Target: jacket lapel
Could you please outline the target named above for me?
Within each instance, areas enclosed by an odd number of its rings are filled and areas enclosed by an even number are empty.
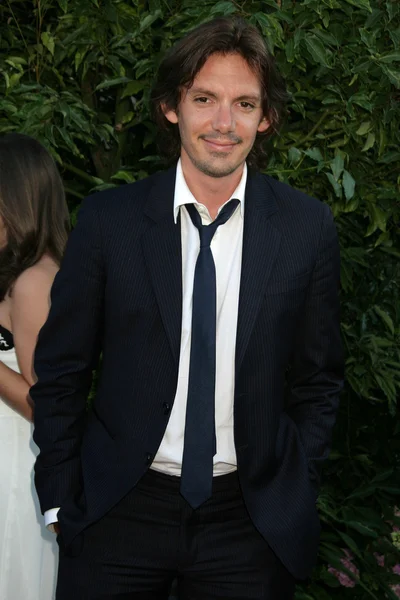
[[[142,241],[144,256],[163,322],[175,360],[179,361],[181,334],[182,308],[182,271],[181,228],[179,222],[175,224],[173,217],[173,207],[176,171],[175,167],[157,175],[144,209],[145,213],[152,223],[149,229],[143,234]],[[265,178],[261,174],[249,172],[246,188],[246,195],[241,276],[236,346],[236,374],[238,374],[255,322],[280,245],[280,233],[269,223],[269,217],[278,210],[275,198]]]
[[[255,322],[279,248],[281,235],[269,222],[269,217],[278,210],[275,198],[264,176],[260,174],[249,172],[246,188],[242,262],[237,331],[235,368],[238,375]]]
[[[157,300],[161,316],[175,360],[179,361],[181,335],[182,307],[182,265],[181,242],[181,229],[179,221],[176,225],[173,218],[173,210],[176,168],[173,168],[165,172],[159,173],[151,190],[144,211],[151,220],[153,225],[142,236],[142,245],[146,263]]]

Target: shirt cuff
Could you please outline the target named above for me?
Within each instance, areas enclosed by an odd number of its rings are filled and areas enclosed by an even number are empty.
[[[51,509],[45,511],[44,515],[45,525],[49,531],[55,533],[54,523],[58,522],[58,520],[57,515],[60,508],[60,507]]]

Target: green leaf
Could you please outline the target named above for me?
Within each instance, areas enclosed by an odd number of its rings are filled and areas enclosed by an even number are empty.
[[[291,147],[288,153],[289,162],[293,164],[295,164],[299,162],[301,158],[302,154],[302,153],[298,148],[294,147]]]
[[[83,112],[76,109],[72,106],[70,106],[70,114],[71,120],[78,128],[81,132],[86,132],[88,133],[90,129],[90,126],[86,116]]]
[[[6,84],[6,88],[7,90],[10,86],[10,79],[8,73],[4,71],[1,71],[2,74],[5,80]]]
[[[341,103],[341,99],[335,96],[327,96],[322,100],[322,104],[324,105],[331,104],[337,104]]]
[[[75,54],[75,71],[78,71],[80,64],[81,66],[82,61],[85,56],[87,52],[87,50],[86,48],[82,50],[78,50]]]
[[[336,181],[338,181],[343,171],[344,167],[344,156],[342,152],[340,151],[336,151],[337,153],[334,160],[330,162],[331,169]]]
[[[372,112],[374,105],[369,98],[366,93],[359,92],[361,93],[357,93],[350,97],[349,102],[349,103],[353,103],[358,105],[370,112]]]
[[[367,18],[363,26],[367,29],[376,29],[382,22],[385,18],[384,12],[377,7],[380,3],[374,2],[375,5],[370,14]]]
[[[124,89],[121,95],[121,99],[123,99],[128,96],[135,96],[138,92],[142,91],[145,86],[146,81],[130,81]]]
[[[340,184],[331,173],[326,173],[326,175],[332,186],[334,190],[335,194],[338,198],[342,198],[342,188]]]
[[[11,75],[9,80],[10,88],[11,89],[15,87],[19,82],[24,73],[22,72],[18,73],[15,73]]]
[[[135,176],[129,171],[123,170],[119,170],[118,172],[113,175],[112,175],[111,179],[121,180],[126,182],[127,183],[131,183],[135,181]]]
[[[69,133],[63,128],[57,126],[57,130],[61,136],[67,147],[74,155],[83,158],[82,155],[73,140]]]
[[[314,35],[309,35],[305,37],[305,43],[308,51],[314,60],[316,62],[327,68],[331,68],[331,65],[329,63],[329,55],[323,43]]]
[[[5,61],[6,63],[11,65],[12,66],[27,65],[28,63],[26,59],[22,57],[18,56],[9,56]]]
[[[337,530],[338,535],[342,538],[346,545],[354,554],[360,558],[362,558],[362,555],[358,546],[354,540],[348,535],[346,533],[342,532],[339,530]]]
[[[154,12],[154,13],[146,15],[141,21],[140,24],[140,33],[142,33],[147,29],[158,19],[162,16],[161,10],[159,9]]]
[[[377,313],[388,328],[390,332],[394,335],[394,326],[393,321],[389,315],[383,310],[378,306],[374,306],[374,309],[376,313]]]
[[[400,61],[400,52],[393,52],[379,57],[377,60],[380,62],[386,63],[390,63],[398,61]]]
[[[55,40],[53,36],[48,32],[43,32],[41,35],[41,40],[43,44],[51,54],[53,56],[54,56],[55,42]]]
[[[373,12],[372,11],[369,0],[344,0],[347,2],[352,5],[361,9],[368,10],[369,12]]]
[[[261,12],[257,12],[254,16],[254,20],[261,26],[267,46],[270,47],[270,51],[273,52],[275,45],[280,45],[278,46],[283,47],[284,43],[283,38],[283,31],[282,26],[278,19],[272,13],[266,14]]]
[[[396,88],[400,88],[400,71],[398,70],[391,69],[385,65],[381,66],[383,72],[386,74],[390,81]]]
[[[340,548],[324,542],[320,544],[320,552],[324,559],[331,564],[337,568],[342,569],[343,565],[342,566],[341,560],[343,557],[343,550]]]
[[[386,373],[382,376],[375,372],[374,377],[381,390],[382,390],[389,402],[395,402],[397,394],[396,393],[396,389],[392,381],[388,378]]]
[[[393,495],[398,498],[400,495],[400,488],[399,486],[391,485],[383,485],[378,487],[381,491],[389,493]],[[393,388],[393,393],[396,394],[396,391],[394,385]],[[388,381],[387,378],[386,381]]]
[[[136,77],[139,78],[146,73],[152,69],[152,62],[150,59],[146,59],[138,62],[136,66]]]
[[[375,133],[370,132],[368,135],[368,136],[363,148],[362,147],[362,152],[365,152],[372,148],[374,146],[376,139]]]
[[[294,42],[295,48],[296,50],[299,46],[301,41],[305,38],[305,34],[303,30],[301,28],[297,28],[294,34]]]
[[[222,1],[216,3],[211,9],[210,14],[214,16],[215,15],[226,15],[233,14],[236,10],[236,8],[233,3],[226,0],[222,0]]]
[[[378,536],[376,532],[372,529],[363,523],[355,521],[347,521],[346,524],[353,529],[365,536],[368,537],[376,539]]]
[[[311,32],[316,35],[323,43],[333,46],[339,46],[339,42],[338,39],[328,32],[322,29],[314,28]]]
[[[328,148],[338,148],[344,146],[348,143],[350,137],[346,136],[330,144],[328,144]]]
[[[389,164],[395,162],[400,161],[400,152],[393,151],[386,153],[384,156],[379,159],[378,163]]]
[[[319,162],[323,162],[324,159],[319,148],[315,147],[307,149],[304,153],[304,154],[313,160]]]
[[[295,56],[295,48],[294,39],[290,38],[286,44],[285,47],[285,52],[287,61],[290,63],[294,62]]]
[[[372,486],[366,486],[356,490],[347,497],[347,501],[348,500],[356,498],[360,498],[364,499],[373,495],[376,491],[376,486],[374,485],[370,485]]]
[[[400,8],[398,2],[394,0],[387,0],[386,5],[387,11],[389,18],[390,21],[399,14],[400,10]]]
[[[126,124],[131,122],[133,118],[135,113],[131,111],[130,111],[123,115],[123,116],[121,120],[121,123],[125,125]]]
[[[71,114],[69,105],[62,101],[58,104],[57,109],[63,116],[66,122],[65,125],[67,125],[69,120],[70,120]]]
[[[371,121],[366,121],[361,124],[356,132],[356,134],[361,136],[365,135],[371,130],[372,126],[372,125]]]
[[[119,86],[119,85],[127,83],[130,80],[126,77],[119,77],[107,80],[106,80],[99,84],[95,89],[97,91],[110,88],[111,87]]]
[[[371,222],[370,226],[367,231],[367,235],[370,235],[376,231],[376,229],[380,229],[382,231],[386,231],[386,223],[387,215],[380,207],[375,204],[370,203],[368,206]]]
[[[253,15],[253,20],[257,21],[260,25],[268,29],[270,26],[270,22],[267,14],[266,14],[262,12],[258,12]]]
[[[347,201],[352,199],[354,195],[355,187],[356,183],[354,179],[350,173],[346,170],[343,171],[343,176],[342,183],[345,195]]]
[[[160,157],[157,155],[150,155],[152,156],[147,156],[140,159],[140,162],[154,162],[156,163],[160,161]]]
[[[360,28],[359,31],[361,40],[362,40],[369,50],[375,50],[376,48],[376,32],[372,32],[367,29],[363,28]]]
[[[68,0],[57,0],[58,3],[60,7],[64,13],[65,14],[67,13],[68,9]]]

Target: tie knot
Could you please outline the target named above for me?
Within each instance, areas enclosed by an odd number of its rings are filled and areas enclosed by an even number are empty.
[[[193,204],[187,204],[185,205],[193,223],[199,231],[200,239],[200,247],[209,246],[218,227],[228,221],[239,204],[239,199],[232,199],[224,206],[215,220],[208,225],[202,225],[201,216]]]

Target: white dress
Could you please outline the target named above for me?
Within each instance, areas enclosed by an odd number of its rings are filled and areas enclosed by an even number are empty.
[[[54,534],[50,533],[45,527],[43,518],[41,514],[33,480],[33,467],[38,449],[32,439],[32,425],[5,404],[0,397],[0,600],[53,600],[55,593],[56,571],[58,560],[58,549]],[[16,355],[13,346],[11,333],[0,327],[0,360],[12,369],[19,372]]]

